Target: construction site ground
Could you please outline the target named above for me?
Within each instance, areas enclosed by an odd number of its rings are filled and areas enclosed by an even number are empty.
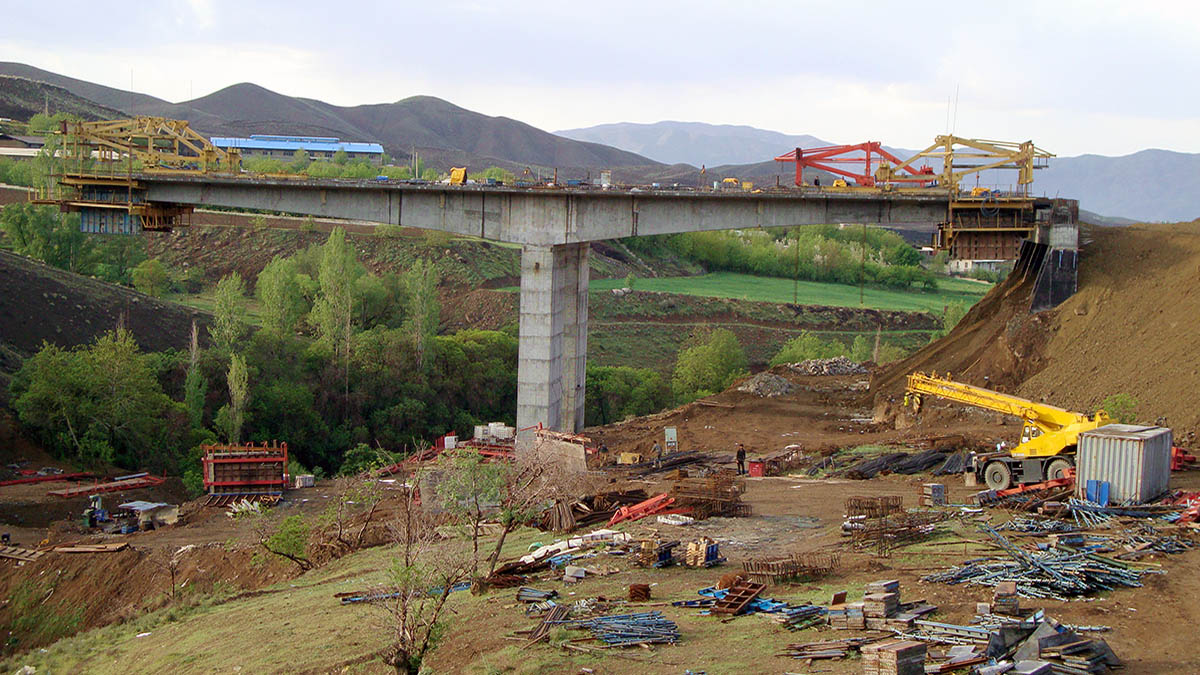
[[[587,431],[614,450],[648,453],[666,426],[678,427],[681,451],[699,450],[716,463],[731,467],[735,442],[745,443],[753,460],[795,445],[813,458],[849,453],[868,455],[884,448],[981,449],[1019,437],[1019,425],[992,414],[930,403],[919,418],[899,407],[906,372],[933,371],[1072,409],[1091,410],[1107,395],[1127,392],[1138,399],[1137,419],[1149,422],[1163,416],[1182,440],[1198,425],[1200,343],[1189,337],[1200,296],[1192,290],[1200,259],[1200,223],[1095,230],[1093,243],[1083,254],[1079,293],[1056,311],[1028,314],[1030,285],[1014,278],[982,300],[949,336],[902,362],[863,376],[813,377],[775,368],[797,390],[788,395],[766,399],[734,389],[671,411]],[[290,562],[256,560],[255,529],[212,510],[200,515],[189,506],[182,525],[127,537],[133,549],[103,554],[50,554],[33,563],[0,562],[0,627],[16,630],[15,600],[36,590],[34,607],[51,619],[79,605],[88,612],[58,641],[22,635],[21,648],[46,646],[12,655],[2,666],[11,671],[27,664],[53,672],[390,672],[379,657],[387,636],[382,612],[368,605],[342,606],[332,594],[380,583],[395,551],[385,544],[335,559],[302,576]],[[532,627],[510,590],[452,594],[448,629],[427,661],[433,672],[551,672],[646,673],[861,672],[859,660],[806,664],[775,655],[788,644],[857,635],[856,631],[809,630],[792,633],[762,614],[723,620],[659,603],[697,598],[696,592],[748,558],[837,547],[843,554],[838,572],[818,582],[771,586],[766,593],[777,599],[828,604],[832,592],[846,589],[855,600],[865,584],[878,579],[900,579],[902,601],[923,599],[940,607],[934,620],[965,624],[978,603],[991,600],[991,588],[920,583],[920,576],[978,555],[983,538],[968,515],[935,541],[895,550],[889,557],[849,549],[838,531],[848,496],[902,495],[914,507],[922,482],[946,482],[951,502],[962,502],[972,490],[955,477],[881,475],[866,481],[798,471],[792,476],[746,479],[753,517],[710,520],[684,529],[655,523],[653,518],[616,527],[639,537],[710,537],[719,540],[728,564],[710,570],[637,568],[617,555],[595,559],[621,571],[568,586],[558,579],[536,579],[531,586],[558,590],[566,599],[624,598],[629,583],[652,583],[651,605],[678,623],[682,641],[678,645],[579,654],[559,646],[580,634],[555,631],[550,642],[527,647],[510,633]],[[1144,588],[1118,590],[1071,602],[1021,600],[1066,623],[1111,626],[1103,636],[1132,673],[1200,672],[1200,645],[1190,638],[1200,620],[1200,553],[1144,557],[1159,574],[1146,575]],[[14,512],[29,520],[43,503],[47,520],[58,521],[53,501],[24,486],[0,487],[0,505],[4,521]],[[287,492],[286,503],[269,518],[323,511],[329,486]],[[524,528],[508,539],[504,557],[517,557],[535,542],[550,543],[557,535]],[[19,536],[68,542],[85,537],[68,527],[40,521]],[[189,544],[176,575],[187,592],[173,601],[164,561]],[[1200,490],[1200,471],[1172,474],[1171,488]],[[439,544],[458,551],[467,544],[459,535]],[[660,486],[652,479],[631,483],[653,494]],[[1009,517],[1002,509],[985,511],[994,524]]]
[[[50,528],[56,540],[127,540],[134,548],[116,553],[50,556],[18,567],[11,560],[0,564],[0,596],[13,598],[25,583],[50,594],[47,607],[88,606],[81,633],[11,659],[5,666],[48,666],[50,670],[207,672],[240,668],[244,672],[390,672],[378,654],[385,645],[384,612],[366,605],[341,606],[333,594],[382,583],[393,548],[386,545],[357,552],[302,575],[288,562],[258,557],[253,523],[228,519],[222,510],[189,505],[179,526],[127,536],[86,537],[66,523]],[[638,538],[714,538],[729,562],[712,570],[635,568],[626,557],[602,555],[587,562],[621,570],[567,586],[556,573],[531,582],[534,587],[557,590],[567,600],[597,597],[623,599],[631,582],[652,584],[652,600],[645,608],[659,609],[680,626],[681,643],[647,649],[582,653],[544,643],[526,648],[510,634],[536,625],[515,601],[513,588],[479,596],[455,592],[447,634],[427,662],[434,672],[576,672],[583,667],[606,673],[677,673],[687,668],[714,673],[810,671],[778,653],[788,644],[857,635],[854,631],[807,630],[791,633],[764,614],[727,620],[661,604],[691,598],[746,559],[809,551],[841,551],[841,566],[834,575],[816,582],[771,586],[766,594],[776,599],[827,604],[833,591],[848,590],[853,600],[871,580],[899,578],[903,601],[923,599],[940,607],[934,620],[966,624],[977,602],[989,601],[991,588],[920,583],[920,576],[979,555],[981,535],[968,518],[933,542],[900,549],[888,557],[850,549],[840,530],[847,496],[902,495],[906,506],[915,506],[922,482],[947,482],[949,502],[962,504],[973,490],[956,477],[882,475],[870,480],[810,476],[800,470],[796,475],[747,479],[746,499],[755,515],[745,518],[714,518],[685,528],[659,524],[652,518],[616,527]],[[993,418],[938,420],[900,431],[870,422],[862,405],[866,376],[812,377],[776,369],[798,388],[792,395],[766,399],[733,390],[668,413],[594,430],[612,449],[644,449],[662,426],[679,425],[682,449],[701,449],[717,464],[732,465],[732,443],[743,438],[754,458],[796,444],[818,455],[927,445],[947,435],[961,437],[956,446],[987,445],[1018,430]],[[1200,621],[1200,609],[1189,599],[1200,590],[1200,553],[1152,557],[1168,573],[1148,577],[1148,588],[1116,591],[1088,601],[1037,603],[1060,622],[1113,627],[1105,636],[1133,674],[1200,668],[1200,647],[1182,639],[1164,647],[1161,636]],[[288,491],[283,505],[268,517],[276,520],[294,513],[319,514],[335,494],[330,483],[317,488]],[[558,538],[551,533],[522,528],[506,542],[505,557],[519,557],[533,542],[548,543]],[[45,485],[0,487],[0,499],[50,504]],[[185,597],[171,601],[166,562],[175,554],[185,561],[176,572]],[[859,673],[858,659],[821,663],[815,669],[832,673]],[[659,476],[619,483],[654,493],[666,488]],[[1199,488],[1200,473],[1184,473],[1172,487]],[[11,602],[0,606],[0,625],[13,625]],[[461,548],[467,543],[460,534],[441,545]],[[556,630],[554,644],[580,634]],[[1004,511],[989,511],[993,524],[1008,518]]]
[[[633,567],[625,557],[600,555],[587,564],[616,566],[621,571],[568,586],[557,578],[531,582],[534,587],[558,590],[566,601],[593,597],[624,598],[629,583],[651,583],[652,601],[630,606],[633,611],[658,609],[679,625],[682,641],[673,646],[584,654],[545,644],[525,648],[509,634],[537,625],[514,600],[515,589],[498,590],[480,597],[464,592],[452,594],[449,629],[428,662],[432,672],[578,672],[584,666],[601,673],[677,673],[687,668],[714,673],[814,671],[791,659],[774,655],[789,643],[846,637],[860,632],[822,629],[789,632],[765,614],[727,620],[663,604],[692,598],[747,557],[845,546],[839,530],[844,499],[849,495],[903,495],[908,501],[927,477],[889,476],[868,481],[777,477],[748,480],[747,501],[754,506],[755,517],[714,519],[685,528],[656,524],[653,519],[617,527],[637,537],[683,538],[701,535],[719,540],[728,564],[707,570],[685,568],[649,569]],[[166,602],[164,585],[149,613],[131,612],[124,620],[9,660],[9,670],[28,664],[58,672],[214,672],[390,672],[378,657],[386,636],[383,611],[365,605],[341,606],[333,594],[379,584],[393,553],[390,546],[366,549],[301,576],[276,564],[254,564],[245,549],[209,543],[180,574],[181,579],[207,572],[210,565],[231,576],[259,570],[254,579],[231,579],[174,604]],[[1113,627],[1105,636],[1132,673],[1188,672],[1200,667],[1200,647],[1184,637],[1200,618],[1200,608],[1191,600],[1200,589],[1200,552],[1152,558],[1167,574],[1149,577],[1147,588],[1114,591],[1090,601],[1036,603],[1062,622]],[[940,607],[934,620],[965,624],[977,603],[990,600],[990,589],[921,583],[919,576],[976,555],[979,547],[950,534],[934,542],[896,551],[890,558],[845,550],[839,572],[818,582],[770,586],[767,593],[772,598],[828,604],[832,592],[845,589],[857,598],[866,582],[898,578],[903,601],[923,599]],[[137,594],[125,575],[148,572],[132,565],[136,552],[68,556],[24,570],[8,564],[3,577],[37,572],[59,574],[58,591],[75,603],[95,593]],[[533,542],[549,543],[555,535],[522,529],[506,544],[507,555],[518,556]],[[853,674],[862,670],[856,659],[818,664],[816,671]],[[967,539],[979,539],[968,520],[952,530]],[[949,499],[960,502],[969,490],[952,482]],[[557,632],[551,639],[560,641],[580,634]],[[1181,485],[1200,486],[1193,473]],[[1005,519],[1003,512],[991,514],[993,522]]]

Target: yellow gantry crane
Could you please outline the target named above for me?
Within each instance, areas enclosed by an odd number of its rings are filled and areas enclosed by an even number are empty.
[[[57,168],[50,184],[40,186],[35,202],[57,205],[61,210],[80,213],[83,232],[106,234],[135,234],[143,230],[168,230],[190,222],[191,207],[147,201],[144,186],[136,179],[138,173],[209,174],[219,173],[236,174],[242,170],[239,150],[218,148],[190,127],[187,121],[144,116],[127,119],[87,122],[65,121],[47,148]]]
[[[963,178],[986,170],[997,169],[1013,169],[1018,171],[1017,185],[1024,190],[1033,183],[1035,169],[1044,168],[1047,160],[1056,155],[1036,147],[1032,141],[1014,142],[964,138],[951,135],[938,135],[929,147],[906,160],[893,166],[886,161],[881,162],[874,175],[877,182],[884,184],[900,180],[913,181],[907,173],[917,160],[933,158],[941,160],[942,170],[938,180],[939,186],[951,188],[957,192]]]
[[[139,161],[142,166],[138,170],[148,172],[166,171],[202,174],[219,172],[236,173],[240,171],[240,154],[236,148],[224,149],[216,147],[207,139],[191,128],[187,121],[144,116],[135,118],[92,122],[63,122],[60,133],[64,138],[65,156],[81,159],[91,158],[106,162],[119,163],[122,159]]]
[[[913,373],[907,377],[905,404],[919,411],[924,396],[934,396],[973,407],[994,411],[1020,418],[1024,424],[1020,443],[1009,450],[974,457],[973,468],[989,488],[996,490],[1006,489],[1014,483],[1029,483],[1063,477],[1065,471],[1073,466],[1073,454],[1080,434],[1113,422],[1105,411],[1098,411],[1092,416],[955,381],[948,376],[939,378],[936,374]]]

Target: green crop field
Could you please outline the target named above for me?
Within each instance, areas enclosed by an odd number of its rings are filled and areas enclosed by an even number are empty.
[[[916,289],[904,291],[867,287],[862,290],[863,299],[860,304],[860,289],[856,286],[841,284],[801,281],[725,272],[717,272],[699,276],[652,278],[639,278],[634,282],[637,290],[654,291],[712,297],[720,297],[779,303],[792,303],[795,289],[798,304],[852,307],[902,311],[926,311],[940,316],[945,306],[956,301],[972,306],[991,288],[991,284],[962,279],[939,278],[939,288],[935,292]],[[607,291],[625,286],[623,279],[598,279],[590,282],[590,291]]]

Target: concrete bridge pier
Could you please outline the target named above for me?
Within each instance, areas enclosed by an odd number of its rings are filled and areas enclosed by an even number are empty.
[[[589,274],[588,259],[589,244],[585,242],[550,246],[523,245],[521,265],[517,422],[518,429],[541,423],[549,429],[571,433],[581,431],[584,426],[584,411],[587,341],[587,319]]]

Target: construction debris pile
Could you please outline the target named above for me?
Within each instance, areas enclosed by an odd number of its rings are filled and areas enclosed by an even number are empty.
[[[631,646],[651,644],[673,644],[679,640],[680,636],[677,624],[665,618],[660,611],[597,617],[579,620],[567,620],[554,622],[567,628],[588,630],[593,638],[610,646]]]
[[[768,371],[764,371],[750,378],[738,387],[736,391],[752,394],[759,397],[776,397],[788,395],[794,392],[795,388],[793,384],[784,378]]]
[[[1065,600],[1119,587],[1140,587],[1142,577],[1146,572],[1129,564],[1088,551],[1072,548],[1059,540],[1054,546],[1031,552],[1019,548],[992,527],[981,524],[980,529],[988,534],[1009,556],[1009,560],[994,562],[985,560],[968,562],[948,570],[923,577],[923,581],[956,584],[964,583],[991,586],[1004,582],[1015,582],[1016,593],[1023,597]]]
[[[621,507],[633,505],[644,501],[649,497],[643,489],[612,491],[586,496],[570,502],[559,500],[544,512],[539,522],[541,529],[559,532],[569,532],[579,527],[587,527],[609,521]]]
[[[811,359],[796,363],[788,364],[789,368],[800,373],[812,376],[836,376],[862,374],[869,373],[868,369],[844,356],[825,359]]]

